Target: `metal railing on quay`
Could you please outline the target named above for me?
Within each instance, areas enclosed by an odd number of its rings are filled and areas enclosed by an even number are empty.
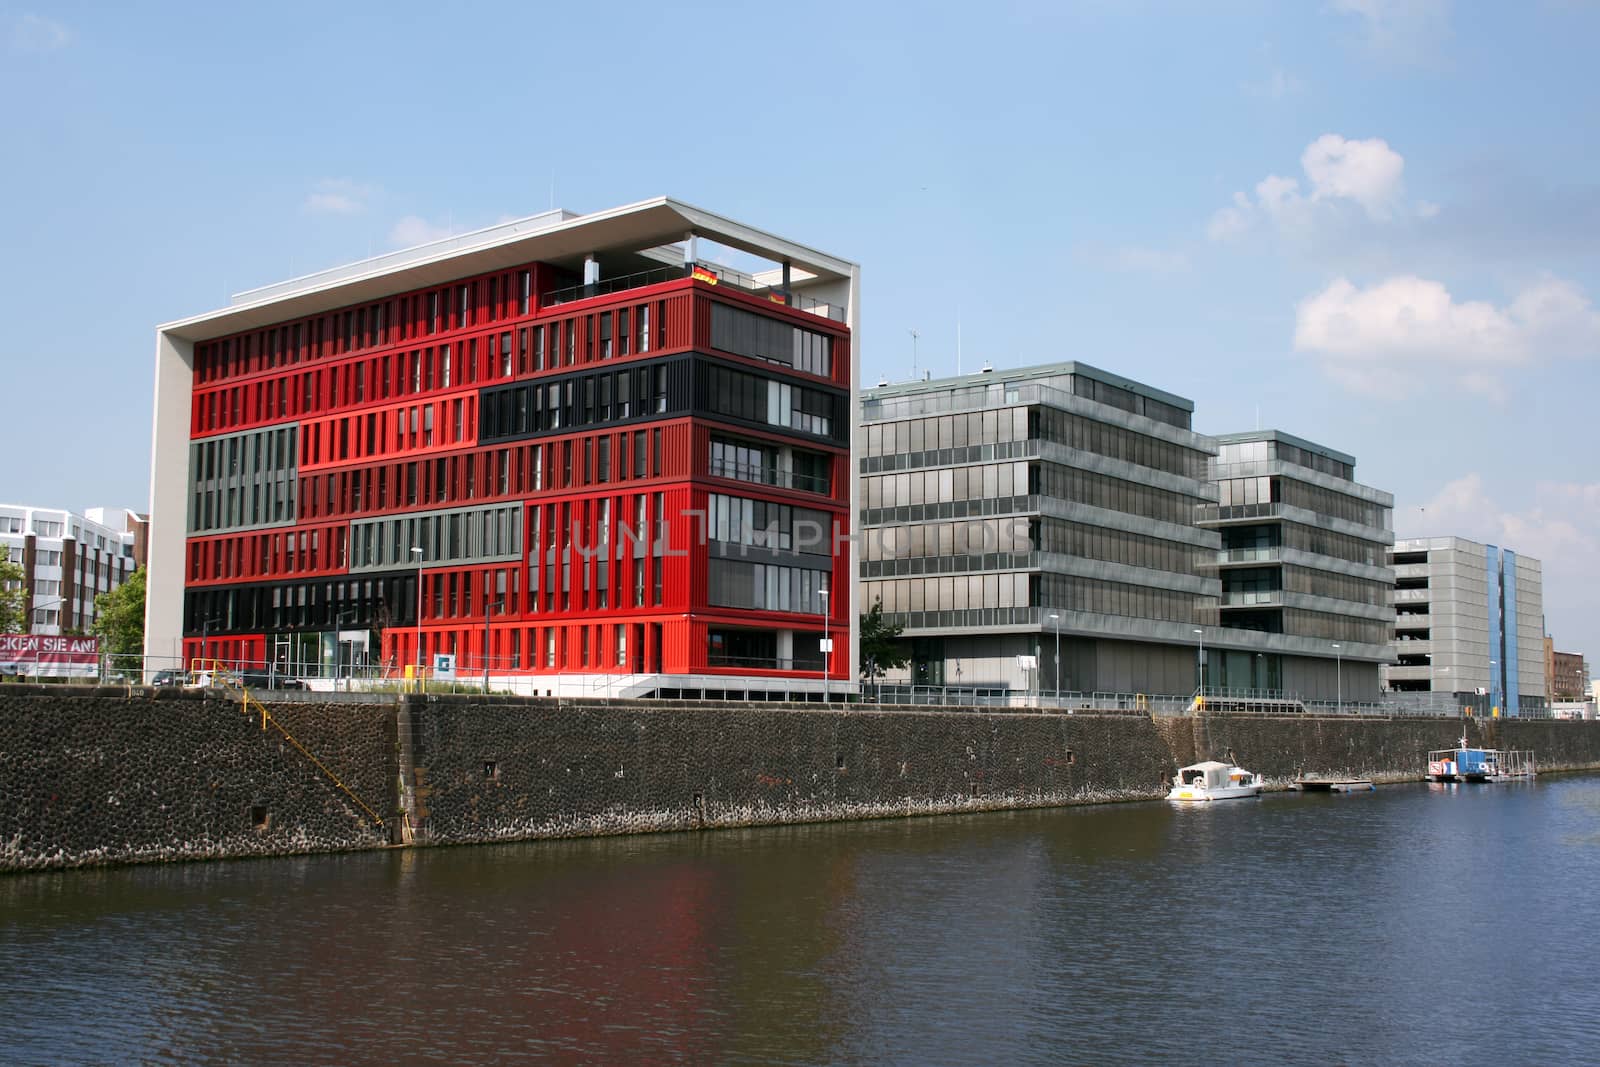
[[[451,673],[410,664],[302,664],[233,659],[120,656],[106,654],[96,663],[52,666],[39,672],[0,673],[0,684],[18,682],[83,686],[138,686],[245,689],[285,701],[358,701],[407,692],[505,695],[613,699],[654,692],[653,675],[636,672],[633,666],[593,666],[583,673],[531,669],[524,659],[459,657]],[[1494,714],[1481,697],[1479,706],[1464,705],[1451,693],[1387,692],[1378,700],[1307,699],[1296,692],[1269,689],[1210,687],[1179,694],[1102,691],[1037,691],[993,685],[940,685],[864,680],[855,693],[854,678],[835,677],[835,699],[870,706],[966,707],[1081,713],[1140,713],[1161,716],[1182,716],[1208,713],[1372,717],[1486,717]],[[820,679],[821,660],[721,655],[709,657],[708,666],[724,670],[791,671]],[[1555,718],[1550,707],[1527,705],[1515,712],[1501,711],[1503,717]],[[716,678],[737,689],[738,674]],[[770,683],[770,677],[752,675],[751,682]]]

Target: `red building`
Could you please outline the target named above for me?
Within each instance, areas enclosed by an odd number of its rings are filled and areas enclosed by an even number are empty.
[[[855,266],[664,198],[584,217],[554,212],[245,294],[226,309],[159,328],[147,653],[154,657],[219,658],[324,679],[347,673],[399,676],[444,654],[459,674],[530,692],[809,694],[822,689],[824,615],[833,650],[826,667],[836,690],[853,679],[850,431],[855,404],[851,324],[858,283]],[[702,239],[771,264],[747,275],[699,257]]]

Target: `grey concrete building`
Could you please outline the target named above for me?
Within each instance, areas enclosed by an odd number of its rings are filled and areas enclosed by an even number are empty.
[[[887,618],[904,626],[912,666],[890,681],[1042,692],[1193,693],[1201,646],[1232,642],[1242,647],[1254,637],[1217,628],[1219,534],[1194,525],[1197,506],[1216,502],[1216,490],[1206,479],[1214,445],[1191,429],[1191,402],[1079,362],[1027,368],[865,390],[857,448],[861,475],[861,609],[881,600]]]
[[[1383,673],[1386,686],[1396,693],[1447,693],[1455,704],[1488,714],[1543,716],[1548,710],[1544,663],[1542,568],[1540,561],[1505,549],[1456,537],[1396,540],[1389,555],[1395,571],[1396,657]]]
[[[1218,503],[1200,508],[1199,523],[1222,538],[1216,563],[1221,585],[1220,626],[1252,635],[1244,647],[1225,641],[1207,666],[1207,687],[1229,690],[1262,690],[1312,701],[1376,701],[1380,694],[1380,667],[1391,659],[1394,610],[1390,603],[1394,580],[1386,555],[1392,542],[1392,494],[1355,482],[1355,457],[1273,429],[1220,435],[1211,469]]]

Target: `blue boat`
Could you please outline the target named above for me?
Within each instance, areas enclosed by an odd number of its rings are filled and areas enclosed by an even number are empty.
[[[1531,750],[1503,750],[1470,747],[1464,734],[1455,748],[1429,751],[1426,779],[1437,782],[1492,782],[1535,777],[1536,764]]]

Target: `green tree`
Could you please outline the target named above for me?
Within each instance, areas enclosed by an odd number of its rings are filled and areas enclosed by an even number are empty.
[[[102,639],[102,653],[114,656],[137,656],[143,653],[146,592],[146,570],[142,567],[133,572],[123,584],[110,592],[99,594],[95,600],[96,616],[91,632]]]
[[[884,621],[880,597],[860,619],[860,675],[864,681],[873,681],[884,676],[888,670],[904,668],[910,660],[900,639],[902,626]]]
[[[23,584],[25,575],[21,564],[10,560],[10,546],[0,546],[0,633],[17,633],[26,632],[23,616]]]

